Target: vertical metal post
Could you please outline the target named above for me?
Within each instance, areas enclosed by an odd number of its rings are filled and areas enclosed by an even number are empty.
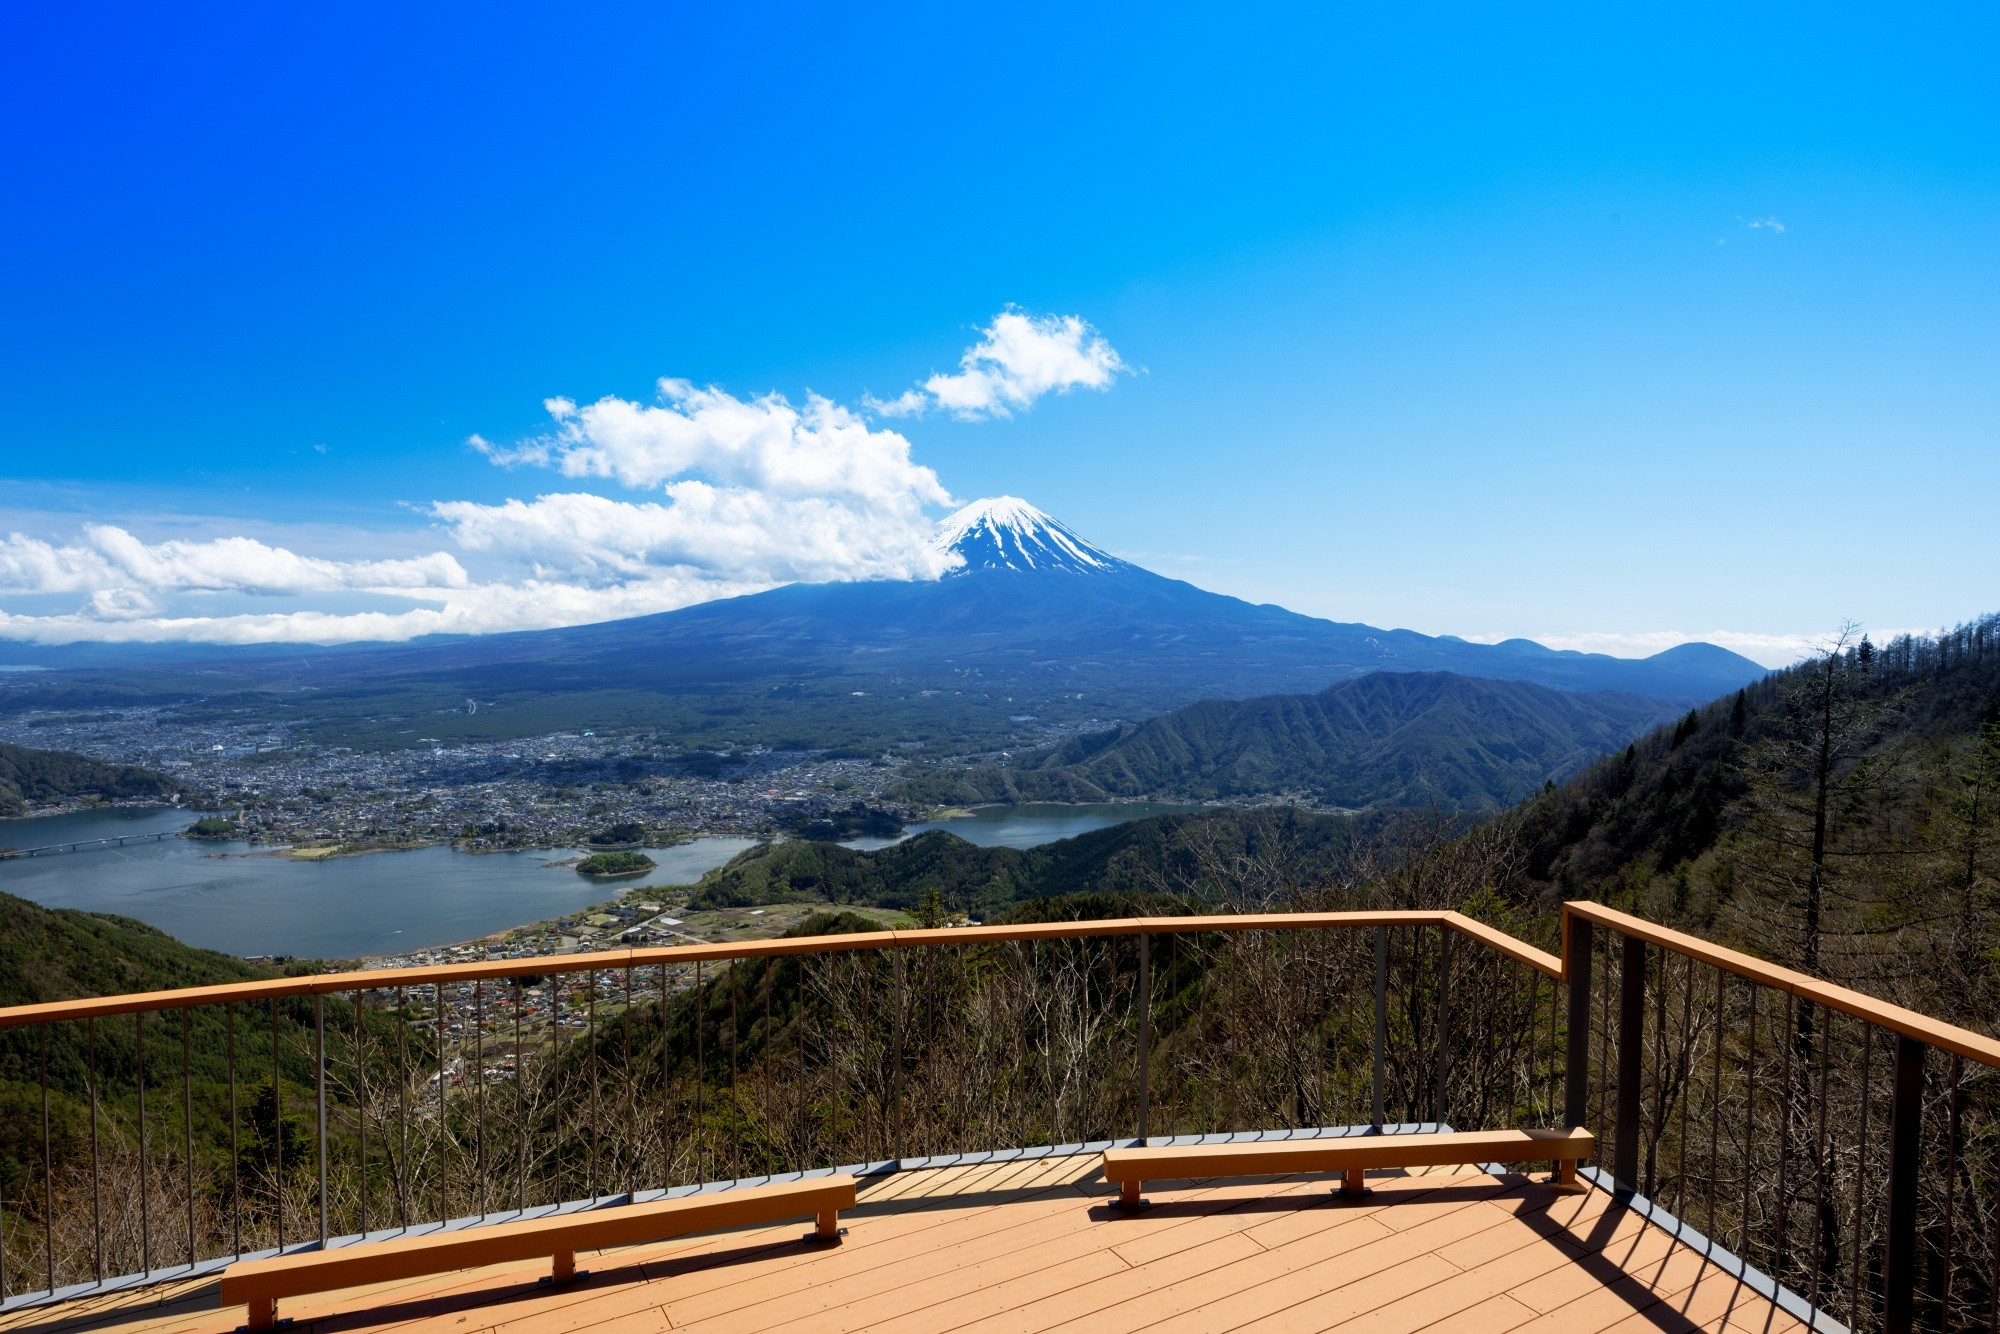
[[[1614,1176],[1619,1187],[1637,1192],[1640,1151],[1644,1008],[1647,954],[1644,939],[1624,934],[1620,975],[1619,1039],[1614,1150]]]
[[[1894,1067],[1887,1204],[1888,1210],[1884,1280],[1885,1311],[1884,1328],[1887,1334],[1906,1334],[1913,1329],[1919,1276],[1917,1246],[1918,1169],[1920,1156],[1924,1043],[1908,1036],[1898,1034]]]
[[[1570,1129],[1584,1127],[1588,1113],[1590,1019],[1593,952],[1593,923],[1580,917],[1568,916],[1566,922],[1564,969],[1567,986],[1567,1020],[1563,1124]]]
[[[40,1059],[41,1152],[43,1173],[46,1288],[52,1294],[56,1288],[55,1251],[53,1236],[53,1160],[51,1138],[51,1120],[48,1075],[48,1023],[42,1023],[38,1028]]]
[[[1440,966],[1438,992],[1437,1048],[1435,1060],[1434,1119],[1439,1129],[1443,1129],[1448,1119],[1447,1092],[1447,1056],[1449,1048],[1449,986],[1453,931],[1449,926],[1440,924],[1439,928],[1441,939]]]
[[[314,1002],[316,1079],[316,1122],[318,1165],[319,1242],[321,1249],[325,1249],[329,1238],[327,1094],[325,1040],[324,995],[315,991]]]
[[[150,1229],[150,1180],[147,1135],[143,1033],[144,1011],[134,1011],[135,1075],[137,1082],[137,1130],[140,1178],[141,1258],[141,1272],[151,1272]]]
[[[894,953],[895,998],[894,1005],[894,1059],[892,1100],[894,1141],[890,1156],[900,1161],[904,1155],[903,1106],[905,1002],[906,998],[904,954],[899,950]]]
[[[191,1007],[182,1007],[183,1103],[186,1206],[187,1235],[187,1263],[191,1269],[196,1261],[196,1199],[194,1169],[194,1146],[191,1086]]]
[[[439,1203],[440,1229],[449,1223],[448,1166],[449,1135],[446,1100],[446,1023],[441,980],[434,987],[434,1030],[437,1058],[437,1084]]]
[[[105,1276],[99,1131],[99,1085],[95,1052],[95,1017],[87,1021],[87,1057],[91,1119],[92,1206],[94,1247],[94,1277],[101,1283]]]
[[[1388,948],[1387,927],[1378,926],[1375,930],[1374,1022],[1372,1046],[1372,1126],[1379,1133],[1385,1125],[1385,1058],[1387,1039],[1387,1010]]]
[[[1138,1015],[1138,1061],[1137,1072],[1138,1106],[1137,1139],[1143,1147],[1148,1137],[1151,986],[1150,965],[1150,934],[1141,933],[1138,940],[1139,950],[1137,995]]]

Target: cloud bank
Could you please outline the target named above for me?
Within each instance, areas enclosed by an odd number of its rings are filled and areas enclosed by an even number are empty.
[[[552,425],[540,435],[506,446],[473,436],[471,448],[496,466],[550,471],[578,485],[496,503],[438,499],[415,507],[435,524],[446,548],[400,560],[317,557],[242,536],[148,542],[123,527],[95,523],[64,540],[13,533],[0,540],[0,637],[55,643],[85,640],[242,643],[396,641],[437,633],[471,634],[572,625],[658,612],[798,581],[934,578],[943,572],[933,544],[934,510],[957,503],[932,468],[917,463],[907,437],[817,393],[796,404],[779,393],[742,399],[718,387],[664,377],[650,403],[608,396],[584,405],[562,396],[544,400]],[[1117,353],[1079,317],[1030,315],[1010,308],[995,318],[951,375],[935,375],[879,414],[914,415],[936,408],[965,419],[1004,418],[1051,392],[1107,387],[1125,367]],[[4,604],[24,597],[61,605],[20,611]],[[590,484],[634,493],[606,496]]]

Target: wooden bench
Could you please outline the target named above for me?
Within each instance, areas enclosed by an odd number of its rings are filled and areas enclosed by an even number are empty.
[[[1352,1198],[1364,1193],[1364,1172],[1373,1169],[1488,1163],[1555,1162],[1554,1185],[1574,1187],[1577,1163],[1594,1155],[1596,1138],[1587,1130],[1532,1130],[1356,1135],[1329,1138],[1108,1149],[1102,1154],[1105,1180],[1120,1185],[1120,1205],[1138,1206],[1144,1181],[1332,1172],[1344,1174],[1341,1195]]]
[[[830,1242],[839,1240],[838,1212],[856,1204],[856,1181],[852,1176],[838,1175],[795,1182],[737,1188],[638,1205],[622,1206],[240,1262],[225,1269],[219,1289],[222,1306],[247,1304],[250,1331],[273,1330],[278,1298],[550,1256],[553,1283],[576,1278],[575,1253],[721,1229],[816,1215],[816,1237]]]

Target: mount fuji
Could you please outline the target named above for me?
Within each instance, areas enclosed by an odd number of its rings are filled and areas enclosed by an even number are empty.
[[[398,646],[263,654],[212,654],[177,671],[48,671],[12,688],[26,697],[56,690],[75,701],[101,687],[127,703],[195,689],[218,705],[228,696],[269,707],[276,696],[328,723],[312,728],[362,744],[392,745],[419,720],[425,737],[533,735],[566,727],[649,726],[679,744],[871,749],[900,743],[941,749],[1015,745],[1024,724],[1146,718],[1202,700],[1316,691],[1371,672],[1443,672],[1585,692],[1616,691],[1683,704],[1716,698],[1766,674],[1758,664],[1710,644],[1687,644],[1641,660],[1555,650],[1521,639],[1490,645],[1316,618],[1207,591],[1113,556],[1026,502],[1003,496],[970,504],[940,524],[935,538],[940,578],[794,585],[654,615],[578,627]]]

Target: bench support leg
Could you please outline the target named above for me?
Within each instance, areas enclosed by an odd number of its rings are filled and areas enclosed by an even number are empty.
[[[571,1281],[576,1277],[575,1253],[572,1249],[554,1252],[552,1260],[551,1282],[559,1284]]]
[[[1139,1208],[1142,1204],[1142,1193],[1143,1183],[1138,1180],[1125,1180],[1120,1183],[1119,1205],[1125,1208]]]
[[[1339,1192],[1341,1198],[1358,1199],[1368,1193],[1365,1184],[1365,1171],[1361,1169],[1347,1169],[1344,1174],[1343,1184]]]
[[[837,1242],[840,1236],[840,1230],[838,1222],[838,1211],[833,1209],[819,1211],[817,1218],[816,1236],[820,1241]]]
[[[1582,1193],[1584,1188],[1577,1175],[1578,1160],[1557,1160],[1548,1182],[1549,1185],[1564,1193]]]
[[[255,1334],[274,1330],[276,1321],[276,1298],[251,1298],[248,1304],[247,1329]]]

